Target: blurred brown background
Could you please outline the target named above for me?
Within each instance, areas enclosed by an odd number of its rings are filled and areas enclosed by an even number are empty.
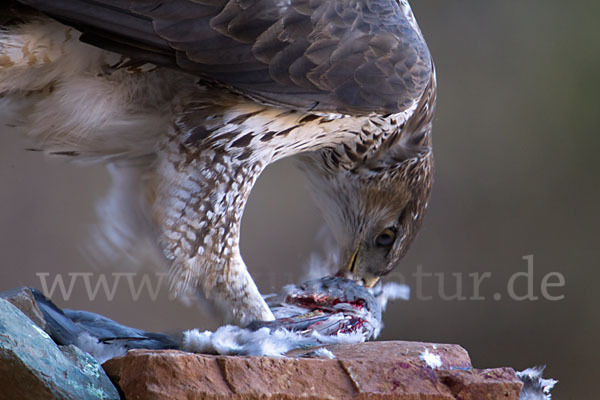
[[[381,338],[456,343],[468,349],[476,367],[512,366],[516,369],[547,363],[546,375],[559,379],[554,399],[590,398],[597,389],[598,368],[599,290],[598,236],[600,194],[598,158],[599,144],[600,1],[492,0],[435,1],[413,0],[413,7],[438,66],[439,100],[434,135],[437,173],[433,199],[420,236],[398,270],[415,289],[414,273],[420,264],[424,272],[446,272],[446,293],[457,291],[451,273],[463,273],[463,291],[468,297],[474,293],[469,273],[493,273],[481,286],[482,301],[443,301],[438,294],[437,280],[425,279],[424,294],[434,296],[430,302],[416,299],[393,303],[383,317],[386,325]],[[97,271],[82,253],[88,233],[95,222],[94,202],[104,194],[110,181],[102,166],[80,167],[44,159],[39,153],[22,151],[26,144],[14,129],[2,125],[0,133],[0,249],[3,258],[0,274],[0,291],[20,285],[40,286],[39,272],[62,273],[68,282],[68,272],[108,272],[128,269],[126,263]],[[288,160],[271,167],[258,182],[245,215],[242,236],[243,255],[263,293],[278,290],[283,284],[301,280],[308,255],[318,247],[315,237],[322,221],[305,190],[302,177]],[[102,291],[91,302],[80,279],[67,302],[55,290],[54,299],[61,306],[99,312],[129,325],[156,331],[171,331],[194,327],[214,328],[214,320],[168,299],[163,289],[155,302],[145,290],[136,302],[124,281],[111,302]],[[507,280],[528,266],[523,256],[534,255],[534,288],[538,301],[516,301],[507,297]],[[565,277],[565,287],[550,288],[551,295],[565,295],[563,300],[551,301],[541,298],[540,286],[544,275],[558,271]],[[526,282],[517,280],[516,293],[526,292]],[[495,292],[504,295],[498,302],[493,297]]]

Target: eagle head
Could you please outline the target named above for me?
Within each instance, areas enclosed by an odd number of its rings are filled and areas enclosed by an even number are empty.
[[[316,203],[323,213],[324,218],[340,249],[340,269],[338,274],[362,283],[367,287],[373,286],[380,278],[393,270],[407,251],[420,227],[431,192],[433,155],[429,151],[418,156],[401,162],[384,170],[373,170],[365,165],[349,171],[339,171],[335,174],[323,173],[323,169],[305,168]]]
[[[430,83],[411,114],[400,124],[396,121],[389,124],[379,123],[380,131],[370,134],[370,140],[376,138],[374,146],[363,146],[364,138],[357,139],[353,146],[345,143],[302,156],[302,166],[307,175],[313,196],[340,248],[341,263],[338,275],[354,279],[368,287],[375,285],[381,277],[392,271],[406,253],[420,227],[430,197],[433,178],[433,154],[431,148],[431,130],[436,98],[436,84],[434,73]],[[395,116],[381,118],[392,121]]]

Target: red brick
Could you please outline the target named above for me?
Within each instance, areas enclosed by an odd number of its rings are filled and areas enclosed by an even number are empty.
[[[133,350],[123,357],[103,364],[109,376],[121,389],[126,400],[209,399],[231,399],[235,400],[308,399],[451,400],[518,400],[522,385],[511,368],[484,370],[473,370],[467,352],[459,346],[410,342],[371,342],[363,344],[327,346],[336,355],[336,359],[213,356],[170,351]],[[425,349],[440,356],[442,369],[431,369],[419,357]],[[311,350],[293,351],[293,355],[306,355]]]

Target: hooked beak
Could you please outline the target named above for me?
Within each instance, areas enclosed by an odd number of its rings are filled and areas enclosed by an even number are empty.
[[[360,248],[360,246],[357,246],[356,250],[354,251],[348,264],[346,268],[351,274],[354,274],[356,267],[358,263],[358,256]]]
[[[363,286],[368,289],[373,287],[374,286],[379,282],[380,278],[379,276],[366,275],[362,277]]]
[[[381,277],[370,275],[372,274],[366,274],[362,276],[356,276],[356,269],[358,265],[359,260],[359,256],[360,244],[353,253],[347,266],[344,273],[343,271],[340,275],[349,275],[351,278],[360,283],[362,283],[365,288],[370,288],[377,284],[380,278]]]

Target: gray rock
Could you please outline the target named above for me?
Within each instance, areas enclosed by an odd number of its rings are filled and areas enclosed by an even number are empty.
[[[0,298],[0,400],[58,399],[80,400],[95,399],[119,399],[118,392],[95,359],[73,346],[64,346],[61,350],[45,332],[8,301]]]
[[[47,328],[47,324],[44,318],[44,316],[37,304],[31,289],[27,287],[20,287],[11,290],[0,292],[0,297],[8,301],[16,307],[41,328],[48,333],[50,333]]]

